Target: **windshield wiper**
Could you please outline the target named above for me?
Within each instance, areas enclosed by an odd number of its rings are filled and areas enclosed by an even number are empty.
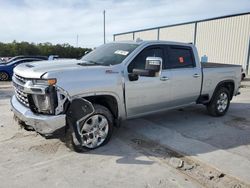
[[[87,62],[91,62],[89,63],[97,65],[101,65],[105,66],[103,64],[102,64],[91,60]]]

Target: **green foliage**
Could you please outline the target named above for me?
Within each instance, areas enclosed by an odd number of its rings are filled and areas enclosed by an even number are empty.
[[[39,44],[24,42],[16,42],[15,40],[11,43],[1,43],[0,41],[0,57],[11,57],[21,55],[41,55],[45,56],[54,55],[59,55],[60,58],[78,58],[82,57],[85,53],[86,51],[90,51],[92,50],[88,48],[74,47],[68,44],[60,44],[54,45],[50,43],[39,43]]]

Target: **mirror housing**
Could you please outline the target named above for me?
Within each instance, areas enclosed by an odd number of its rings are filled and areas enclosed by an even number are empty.
[[[129,73],[128,76],[129,80],[132,81],[137,81],[139,79],[139,75],[135,73]]]
[[[146,62],[145,69],[147,70],[151,70],[155,72],[155,73],[160,71],[162,66],[162,58],[160,57],[148,57],[146,58]]]
[[[133,69],[133,74],[139,75],[140,76],[155,77],[156,75],[156,73],[160,72],[162,65],[162,58],[160,57],[147,57],[146,60],[145,69]]]
[[[141,76],[151,77],[155,77],[155,71],[151,70],[139,69],[133,69],[133,74]]]

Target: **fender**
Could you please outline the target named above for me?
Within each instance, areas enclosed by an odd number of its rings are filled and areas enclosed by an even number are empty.
[[[109,95],[115,98],[118,106],[118,116],[122,119],[126,119],[126,115],[125,108],[124,103],[125,105],[125,101],[121,101],[121,100],[118,94],[117,94],[113,92],[98,92],[92,93],[94,92],[88,92],[90,93],[86,93],[77,95],[71,97],[72,100],[75,99],[79,98],[92,97],[104,95]]]

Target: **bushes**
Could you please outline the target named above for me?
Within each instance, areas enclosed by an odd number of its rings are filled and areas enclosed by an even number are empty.
[[[0,57],[11,57],[19,55],[41,55],[45,56],[54,55],[59,55],[60,58],[79,58],[83,56],[85,52],[86,51],[90,51],[92,50],[88,48],[74,47],[68,44],[60,44],[54,45],[50,43],[39,43],[39,44],[24,42],[18,42],[14,41],[11,43],[0,43]]]

